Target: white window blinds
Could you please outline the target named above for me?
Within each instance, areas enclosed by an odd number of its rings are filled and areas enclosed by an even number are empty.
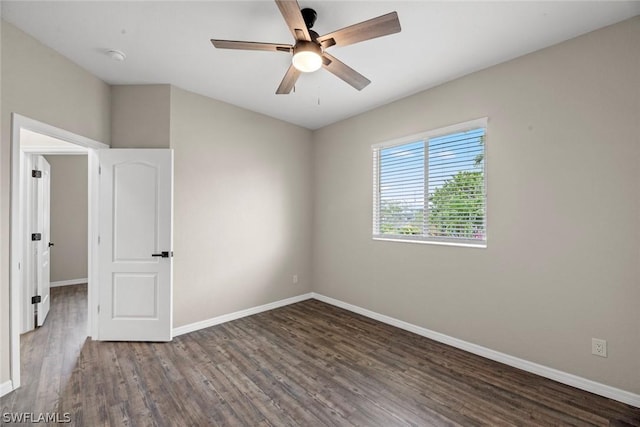
[[[486,241],[486,195],[485,164],[485,140],[486,118],[379,145],[373,147],[374,193],[373,238],[443,242],[478,245],[483,246]]]

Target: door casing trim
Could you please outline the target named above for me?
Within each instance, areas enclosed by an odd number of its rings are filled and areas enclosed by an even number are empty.
[[[23,263],[23,249],[24,240],[19,232],[22,220],[21,204],[20,177],[22,166],[20,160],[20,130],[25,129],[59,139],[87,149],[88,163],[88,241],[88,329],[86,334],[90,337],[95,336],[97,329],[97,264],[97,258],[93,253],[97,253],[98,225],[97,193],[98,189],[98,164],[95,150],[110,148],[107,144],[100,142],[16,113],[12,113],[11,136],[11,179],[10,236],[10,269],[9,273],[10,289],[10,364],[11,386],[14,391],[20,386],[20,334],[21,312],[20,290],[22,286],[22,276],[20,268]]]

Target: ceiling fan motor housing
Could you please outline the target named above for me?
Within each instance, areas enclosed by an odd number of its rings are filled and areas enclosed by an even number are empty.
[[[313,27],[317,18],[317,14],[315,10],[310,8],[302,8],[301,13],[307,28],[310,29]]]

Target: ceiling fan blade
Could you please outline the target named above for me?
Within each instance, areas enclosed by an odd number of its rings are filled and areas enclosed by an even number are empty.
[[[212,44],[217,48],[226,49],[252,50],[265,51],[274,51],[291,52],[293,48],[291,45],[268,43],[222,40],[211,39]]]
[[[317,38],[317,41],[321,43],[324,49],[334,45],[344,46],[400,32],[401,28],[397,12],[393,12],[344,28]]]
[[[293,88],[297,80],[301,73],[301,72],[292,65],[291,65],[287,71],[281,83],[276,92],[276,94],[289,94]]]
[[[296,40],[302,40],[311,41],[311,37],[307,28],[298,4],[296,0],[275,0],[276,3],[286,23]]]
[[[325,52],[323,55],[323,67],[327,70],[358,90],[361,90],[372,82],[371,81],[339,60]]]

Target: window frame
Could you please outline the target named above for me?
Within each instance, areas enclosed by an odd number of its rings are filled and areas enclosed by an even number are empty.
[[[487,217],[488,194],[487,187],[488,117],[484,117],[468,121],[422,132],[374,144],[371,147],[373,166],[372,240],[408,243],[430,244],[462,247],[483,248],[487,247],[488,234]],[[380,163],[379,154],[380,150],[422,141],[425,145],[425,192],[424,196],[425,200],[424,209],[425,214],[429,212],[428,208],[429,156],[428,149],[429,139],[471,130],[479,128],[484,128],[483,162],[484,208],[484,240],[466,239],[453,239],[445,237],[431,237],[423,235],[417,235],[380,234],[379,228],[380,196]],[[425,221],[428,216],[425,215]]]

